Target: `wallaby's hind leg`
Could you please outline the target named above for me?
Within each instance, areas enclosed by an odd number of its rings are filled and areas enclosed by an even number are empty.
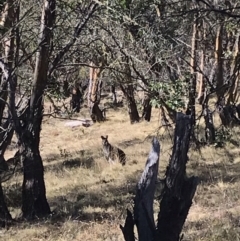
[[[115,164],[115,161],[110,158],[109,161],[110,164]]]
[[[123,158],[125,159],[121,161],[121,164],[124,166],[126,163],[126,158]]]
[[[126,156],[124,152],[120,149],[118,149],[119,162],[124,166],[126,163]]]

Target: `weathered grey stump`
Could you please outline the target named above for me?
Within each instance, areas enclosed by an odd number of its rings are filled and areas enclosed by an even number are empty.
[[[174,140],[174,144],[171,157],[166,172],[165,186],[162,195],[162,199],[160,203],[160,211],[158,215],[157,231],[156,240],[167,241],[177,241],[180,239],[180,235],[189,210],[192,204],[192,200],[195,193],[198,182],[198,177],[192,177],[188,178],[186,175],[186,166],[188,159],[187,153],[188,153],[192,126],[191,121],[191,117],[187,115],[181,113],[177,113],[177,121],[175,131]]]
[[[135,241],[134,230],[134,225],[136,225],[138,234],[138,241],[179,241],[182,228],[187,217],[187,215],[192,203],[192,199],[195,193],[198,182],[196,177],[187,178],[186,173],[186,164],[188,160],[187,154],[189,149],[189,144],[192,126],[190,116],[178,112],[176,118],[177,121],[175,131],[173,151],[166,172],[166,177],[164,181],[164,186],[160,203],[160,211],[158,215],[158,223],[155,225],[153,209],[153,203],[157,177],[159,164],[160,146],[158,141],[155,137],[152,142],[152,148],[149,154],[145,168],[139,182],[138,182],[136,195],[134,201],[134,215],[127,209],[127,216],[124,227],[120,225],[123,234],[126,241]]]

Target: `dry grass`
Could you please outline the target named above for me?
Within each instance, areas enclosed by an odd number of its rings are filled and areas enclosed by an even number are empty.
[[[124,240],[118,225],[124,223],[127,208],[131,209],[136,183],[139,178],[144,167],[150,146],[150,140],[156,133],[158,126],[158,111],[154,108],[152,121],[148,123],[142,123],[130,125],[126,110],[122,109],[108,112],[108,121],[101,124],[96,124],[89,128],[81,127],[70,128],[64,126],[65,120],[50,118],[45,119],[42,127],[41,150],[45,168],[45,177],[48,201],[54,213],[50,218],[29,223],[20,223],[15,226],[0,231],[0,240],[68,240],[98,241],[102,240],[117,241]],[[188,174],[198,175],[201,181],[196,194],[183,231],[185,240],[208,241],[229,240],[240,240],[240,224],[239,220],[240,210],[240,169],[239,148],[229,143],[225,148],[217,149],[213,147],[204,147],[200,152],[192,150],[189,154]],[[21,175],[15,175],[12,179],[3,184],[7,202],[13,217],[17,218],[20,214],[21,192]],[[124,150],[128,158],[126,166],[123,167],[119,164],[109,165],[104,158],[101,151],[101,140],[99,136],[109,134],[109,141]],[[161,131],[159,137],[161,144],[161,153],[159,177],[163,178],[168,160],[171,153],[171,141],[166,132]],[[235,139],[239,140],[239,130],[235,129]],[[15,150],[6,152],[6,157],[12,156]],[[156,201],[155,206],[156,213],[158,210],[158,205]]]

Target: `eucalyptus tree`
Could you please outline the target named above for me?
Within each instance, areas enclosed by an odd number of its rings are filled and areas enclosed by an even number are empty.
[[[38,10],[35,5],[28,6],[26,2],[22,1],[16,13],[20,13],[20,19],[17,25],[9,27],[9,37],[12,45],[8,45],[14,54],[14,61],[10,62],[7,57],[0,62],[0,67],[2,71],[2,88],[8,88],[9,98],[4,100],[3,104],[7,104],[9,116],[7,119],[13,126],[18,139],[19,151],[23,165],[22,206],[23,217],[28,218],[40,217],[49,214],[51,211],[47,201],[44,180],[44,169],[39,149],[40,135],[41,127],[43,116],[44,97],[50,80],[58,77],[58,72],[64,62],[68,61],[72,61],[71,55],[77,52],[76,44],[80,35],[86,29],[86,25],[98,8],[98,4],[93,1],[79,4],[75,3],[74,13],[71,24],[71,28],[68,27],[68,32],[64,32],[67,28],[64,24],[62,13],[65,10],[69,13],[73,12],[71,1],[68,8],[63,8],[67,3],[66,1],[44,0],[41,6],[42,10],[41,17]],[[24,86],[20,87],[26,92],[26,101],[22,101],[22,106],[16,109],[16,96],[18,83]],[[9,144],[9,138],[8,141],[4,141],[5,146]],[[55,33],[56,33],[59,38],[56,39]],[[15,63],[14,68],[10,64]],[[1,94],[5,91],[1,88]],[[36,27],[40,25],[40,29]],[[26,8],[22,9],[25,5]]]
[[[187,95],[186,91],[180,90],[179,86],[185,83],[184,73],[190,73],[188,66],[180,59],[187,47],[186,42],[187,35],[182,35],[183,27],[179,27],[179,22],[184,23],[185,19],[181,16],[173,18],[171,16],[177,8],[183,8],[180,3],[176,3],[177,7],[171,4],[165,4],[160,1],[139,1],[105,1],[103,4],[107,9],[101,21],[97,23],[98,27],[104,30],[105,40],[105,45],[109,48],[107,57],[109,72],[113,73],[127,100],[131,123],[140,121],[136,103],[134,99],[134,89],[138,86],[145,92],[142,117],[147,120],[150,120],[151,105],[156,105],[166,108],[173,113],[178,107],[182,107],[184,94]],[[169,88],[174,92],[173,98],[169,98]],[[179,70],[180,63],[183,69]]]

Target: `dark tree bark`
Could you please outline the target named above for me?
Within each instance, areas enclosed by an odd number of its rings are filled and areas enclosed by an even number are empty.
[[[2,80],[0,83],[0,125],[2,124],[2,120],[3,114],[5,108],[7,97],[7,82],[6,80]],[[1,75],[0,77],[1,79]]]
[[[134,230],[134,221],[132,213],[127,209],[127,216],[126,218],[124,228],[121,224],[120,226],[120,230],[121,229],[124,236],[125,241],[135,241]]]
[[[91,118],[94,123],[96,122],[100,122],[104,121],[106,117],[105,114],[104,110],[100,110],[99,106],[95,103],[96,104],[93,104],[91,112]]]
[[[217,75],[216,92],[218,101],[221,100],[225,92],[225,89],[223,88],[224,82],[224,74],[223,76],[224,69],[223,67],[224,63],[224,53],[222,36],[223,38],[223,32],[224,28],[223,27],[224,23],[222,22],[223,23],[219,23],[219,27],[218,27],[216,36],[215,45],[215,57],[217,65]]]
[[[40,134],[43,115],[43,93],[47,83],[47,77],[49,61],[49,45],[50,47],[53,36],[52,30],[55,19],[55,10],[56,0],[45,0],[44,3],[42,13],[40,33],[39,40],[40,46],[36,56],[36,63],[34,76],[32,93],[30,101],[30,108],[28,114],[28,118],[24,120],[21,129],[16,129],[20,143],[20,152],[23,168],[24,178],[22,188],[22,209],[23,217],[28,219],[44,216],[50,213],[50,208],[46,198],[46,193],[44,179],[44,170],[42,161],[39,150]]]
[[[204,113],[203,111],[205,123],[205,135],[206,141],[209,145],[210,144],[214,143],[215,139],[215,130],[214,126],[212,112],[211,114],[210,110],[207,105],[204,108]]]
[[[2,188],[1,181],[0,182],[0,226],[3,227],[8,223],[12,221],[12,218],[10,213],[9,212],[4,199],[4,196]]]
[[[197,185],[197,178],[195,177],[188,178],[186,175],[186,164],[188,160],[187,152],[188,153],[190,137],[192,128],[191,117],[178,112],[177,117],[177,121],[175,130],[174,143],[172,154],[166,173],[165,186],[163,191],[163,195],[162,199],[160,203],[160,211],[158,216],[157,233],[157,240],[172,241],[179,241],[181,232],[188,213],[192,203],[192,199],[195,193]]]
[[[113,84],[109,87],[111,88],[112,97],[113,105],[116,105],[117,104],[117,100],[116,91],[115,84]]]
[[[68,98],[70,95],[69,82],[66,80],[64,80],[63,83],[63,93],[66,98]]]
[[[194,74],[192,74],[190,79],[189,82],[189,100],[187,109],[188,113],[189,114],[191,115],[192,129],[191,128],[192,134],[191,132],[191,137],[193,141],[197,141],[196,140],[194,129],[196,121],[196,111],[195,107],[196,101],[195,102],[196,94],[196,75]]]
[[[73,88],[72,92],[71,103],[71,107],[74,112],[78,113],[80,112],[80,108],[82,96],[80,91],[78,87],[74,87],[76,88]]]
[[[154,196],[159,165],[160,145],[157,139],[158,138],[154,138],[152,142],[152,147],[147,160],[146,164],[145,169],[137,185],[137,192],[134,201],[134,218],[128,209],[126,221],[124,227],[120,226],[126,241],[135,241],[134,234],[134,224],[136,224],[138,233],[139,241],[143,241],[154,240],[155,235],[156,231],[153,213],[153,206]]]
[[[21,151],[21,155],[23,156],[23,160],[24,179],[22,187],[22,207],[23,217],[26,218],[41,217],[50,214],[50,208],[46,198],[46,192],[44,180],[44,170],[42,160],[39,151],[39,146],[34,143],[35,141],[30,134],[28,139],[24,138],[25,145]],[[33,130],[29,130],[29,133],[33,132]],[[26,138],[28,137],[25,135]]]
[[[240,118],[238,116],[238,108],[234,105],[229,105],[225,106],[224,103],[224,102],[217,104],[217,109],[223,126],[232,128],[232,127],[240,125]]]
[[[123,92],[125,97],[126,97],[127,101],[129,117],[130,117],[130,122],[131,124],[139,122],[140,119],[139,114],[137,108],[137,107],[134,96],[134,89],[132,84],[127,84],[129,85],[124,86],[121,84],[120,83],[120,87]]]
[[[11,142],[13,136],[14,130],[12,123],[11,121],[10,123],[10,116],[4,123],[2,126],[4,130],[4,131],[2,130],[0,134],[0,169],[0,174],[5,171],[8,170],[8,166],[4,158],[4,154],[8,146]]]
[[[2,128],[0,136],[0,162],[1,168],[0,172],[7,170],[8,168],[3,156],[7,147],[12,139],[13,132],[12,123],[9,118],[3,123],[2,121],[4,109],[5,108],[8,95],[8,91],[7,91],[9,76],[6,76],[5,69],[11,70],[12,68],[14,57],[14,45],[15,37],[13,25],[16,18],[15,8],[15,4],[13,0],[8,0],[1,6],[4,6],[4,9],[1,13],[1,29],[3,30],[2,34],[2,44],[3,44],[0,48],[2,55],[1,61],[2,65],[1,67],[0,88],[0,124]],[[0,225],[3,226],[8,222],[12,220],[12,218],[8,210],[7,206],[5,202],[2,188],[1,183],[2,180],[0,180]],[[10,34],[7,33],[9,30]],[[11,115],[8,116],[11,117]]]
[[[142,119],[143,119],[149,122],[151,118],[152,107],[150,103],[151,99],[148,95],[145,95],[143,103],[143,108]]]
[[[2,42],[0,48],[1,53],[2,51],[2,59],[4,59],[4,61],[8,66],[8,68],[12,68],[13,61],[14,55],[14,40],[15,40],[13,27],[15,16],[14,10],[15,6],[13,0],[8,0],[1,6],[4,6],[3,12],[1,14],[1,29],[3,30],[2,35]],[[3,111],[4,111],[8,95],[7,86],[8,82],[4,75],[3,76],[0,72],[0,126],[2,123]],[[9,30],[10,34],[6,34]]]
[[[189,95],[189,99],[187,109],[190,115],[191,115],[192,127],[191,132],[192,130],[191,137],[192,139],[196,144],[197,142],[194,129],[196,120],[196,111],[195,107],[196,101],[195,102],[196,97],[196,93],[197,77],[196,73],[197,67],[197,55],[196,51],[198,46],[198,38],[197,38],[199,31],[198,27],[199,23],[198,13],[194,13],[194,19],[192,32],[191,47],[191,51],[190,70],[191,75],[188,80],[189,86],[189,91],[188,89]],[[193,3],[193,8],[195,7],[195,3]]]
[[[159,163],[160,149],[160,145],[157,139],[158,138],[154,138],[152,142],[152,148],[149,154],[144,171],[137,186],[137,191],[134,202],[134,220],[136,224],[138,232],[139,241],[153,240],[155,235],[155,227],[153,207],[154,196],[156,187],[156,183],[158,171]]]
[[[10,107],[13,123],[20,145],[19,152],[23,166],[24,177],[22,189],[23,202],[22,205],[23,217],[28,218],[33,218],[36,216],[44,216],[50,213],[50,209],[46,197],[46,193],[44,181],[44,171],[41,157],[39,151],[40,132],[43,114],[43,94],[47,81],[47,72],[49,77],[49,78],[59,62],[65,54],[75,42],[78,36],[85,26],[89,19],[96,10],[98,5],[97,3],[90,3],[87,9],[86,17],[83,22],[79,23],[76,27],[74,33],[74,37],[57,55],[54,60],[50,70],[48,72],[49,58],[49,46],[51,46],[53,26],[55,18],[55,0],[45,0],[42,13],[41,26],[39,40],[39,50],[36,57],[36,64],[33,83],[32,94],[27,107],[26,115],[20,121],[17,116],[17,112],[15,106],[15,94],[17,83],[17,79],[15,74],[10,72],[11,70],[7,64],[0,60],[0,67],[3,71],[4,79],[5,83],[9,83],[9,88],[10,92],[9,97]]]
[[[188,153],[192,124],[191,117],[181,113],[177,113],[173,152],[166,171],[166,177],[164,181],[164,187],[161,195],[162,197],[160,204],[160,211],[158,215],[157,228],[154,221],[153,208],[153,203],[157,176],[159,163],[160,145],[156,138],[153,139],[152,145],[152,149],[149,154],[145,169],[137,186],[137,192],[134,201],[134,218],[129,210],[127,212],[127,216],[124,227],[120,225],[123,234],[126,241],[134,241],[134,225],[137,225],[138,237],[138,241],[179,241],[181,232],[188,213],[192,203],[192,199],[196,190],[198,179],[195,177],[188,178],[186,175],[186,164],[188,160],[187,152]]]

